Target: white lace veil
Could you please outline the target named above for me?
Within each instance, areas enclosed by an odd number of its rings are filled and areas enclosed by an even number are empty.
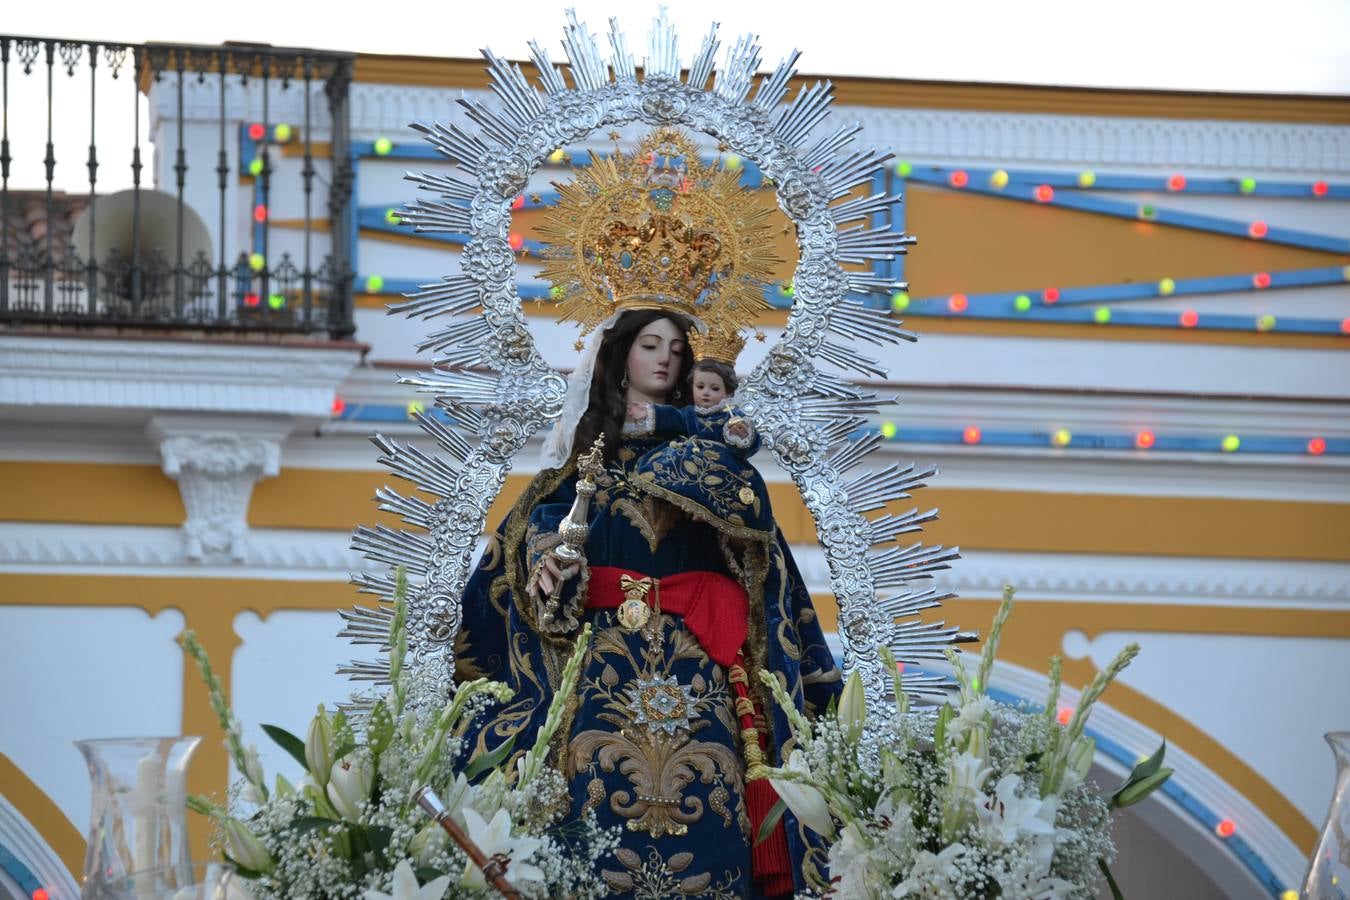
[[[588,407],[591,384],[599,351],[608,332],[618,320],[622,312],[616,312],[604,321],[593,333],[576,366],[568,377],[567,388],[562,412],[545,440],[541,458],[541,468],[556,468],[562,466],[571,455],[577,425]]]

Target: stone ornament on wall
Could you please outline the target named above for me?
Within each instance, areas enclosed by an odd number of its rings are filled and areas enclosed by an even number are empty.
[[[249,428],[249,423],[219,421],[172,421],[158,416],[151,420],[148,433],[158,442],[164,473],[178,482],[187,517],[182,527],[185,557],[192,562],[241,562],[244,558],[248,507],[254,485],[263,478],[276,476],[280,469],[280,444],[292,425],[289,421]]]

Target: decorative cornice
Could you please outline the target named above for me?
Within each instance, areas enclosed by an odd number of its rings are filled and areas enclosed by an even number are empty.
[[[852,93],[836,83],[839,102],[831,121],[855,120],[864,125],[870,140],[907,160],[1053,166],[1227,172],[1335,177],[1350,173],[1350,102],[1335,98],[1236,97],[1142,92],[1067,91],[996,85],[959,85],[862,80],[872,87]],[[359,136],[412,136],[407,127],[415,120],[456,121],[463,115],[454,100],[466,95],[492,96],[481,87],[446,86],[453,82],[380,83],[369,80],[352,84],[350,98],[352,133]],[[184,84],[184,115],[190,121],[219,122],[219,86]],[[269,118],[299,124],[304,114],[304,92],[297,85],[269,93]],[[251,83],[248,88],[227,88],[226,121],[243,122],[261,109],[261,86]],[[321,84],[311,94],[311,133],[314,140],[327,140],[329,125]],[[167,122],[177,118],[177,98],[173,91],[155,90],[151,96],[154,115]]]
[[[359,346],[308,346],[164,340],[132,340],[28,335],[0,335],[0,407],[59,407],[163,410],[292,415],[303,418],[328,418],[334,393],[362,356]]]
[[[826,77],[833,85],[839,103],[848,105],[1030,113],[1286,122],[1350,122],[1350,104],[1336,96],[1124,89],[864,77],[805,73],[792,80],[792,91]],[[357,83],[439,87],[462,90],[482,89],[488,84],[482,59],[472,59],[360,54],[355,63],[354,78]],[[538,77],[531,61],[521,60],[521,68],[530,79]]]
[[[138,574],[150,577],[174,576],[322,580],[347,581],[348,573],[360,567],[360,557],[348,549],[350,533],[254,529],[237,542],[238,558],[232,561],[212,560],[206,566],[191,565],[180,531],[174,528],[127,526],[79,526],[0,522],[0,568],[11,571],[101,574]]]
[[[1069,554],[1026,554],[967,551],[951,571],[937,580],[970,600],[998,598],[1005,583],[1015,583],[1023,598],[1055,601],[1341,609],[1350,608],[1350,565],[1331,563],[1227,560]],[[182,573],[188,562],[178,531],[171,528],[20,523],[0,523],[0,567],[32,571],[135,569],[147,576]],[[348,549],[349,533],[333,531],[253,529],[241,540],[241,560],[226,566],[185,570],[189,575],[279,578],[330,578],[340,580],[358,565],[358,556]],[[807,586],[815,592],[828,591],[829,579],[819,547],[792,547]]]

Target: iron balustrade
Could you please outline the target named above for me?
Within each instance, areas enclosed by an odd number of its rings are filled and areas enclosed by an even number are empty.
[[[312,333],[343,340],[353,334],[351,250],[354,214],[349,102],[354,55],[254,45],[126,44],[0,34],[0,324]],[[89,142],[86,161],[87,193],[55,190],[58,160],[53,121],[63,121],[54,101],[57,79],[74,79],[88,74]],[[133,115],[129,199],[100,193],[99,117],[119,115],[119,108]],[[172,166],[160,166],[160,184],[143,185],[142,96],[154,93],[163,112],[160,152],[172,151]],[[21,128],[26,138],[44,128],[46,138],[40,183],[23,189],[11,184],[12,149]],[[289,248],[271,257],[276,238],[268,206],[277,195],[303,207],[303,218],[287,223]],[[11,103],[23,90],[45,93],[45,122],[32,115],[11,119]],[[296,89],[304,102],[297,135],[290,123],[271,121],[274,101],[285,98],[294,110]],[[201,127],[187,135],[188,118],[199,124],[205,116],[216,118],[214,155],[203,145]],[[100,229],[100,203],[120,213],[117,236]],[[277,164],[280,155],[299,157],[300,171],[283,184]],[[251,188],[254,216],[239,220],[239,190]],[[214,169],[216,209],[203,209],[203,188]],[[326,217],[315,220],[315,190],[323,191],[326,175]],[[327,112],[327,143],[312,139],[321,112]],[[204,233],[210,238],[194,248],[185,238]],[[203,97],[213,96],[214,113],[203,113]],[[198,203],[191,206],[184,200],[190,184]],[[193,92],[194,109],[185,106],[185,90]],[[203,224],[214,212],[215,234]]]

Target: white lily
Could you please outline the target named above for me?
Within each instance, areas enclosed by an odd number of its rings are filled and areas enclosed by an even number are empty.
[[[310,774],[321,789],[325,785],[334,762],[334,737],[332,723],[324,707],[319,705],[317,714],[311,722],[305,739],[305,755]]]
[[[978,806],[976,812],[981,825],[1004,845],[1013,843],[1021,835],[1052,836],[1054,832],[1053,814],[1048,822],[1041,814],[1047,803],[1037,796],[1018,796],[1018,789],[1021,784],[1021,777],[1015,774],[1009,774],[1002,777],[996,785],[994,795],[987,803]]]
[[[854,669],[847,680],[837,707],[837,717],[839,722],[855,739],[861,733],[866,714],[866,699],[859,669]]]
[[[868,852],[872,849],[856,824],[849,822],[841,829],[839,839],[832,844],[828,852],[829,869],[834,889],[841,897],[868,900],[876,896],[874,888],[882,882],[872,868]]]
[[[392,894],[373,890],[364,891],[363,900],[441,900],[452,879],[448,876],[441,876],[419,887],[418,883],[410,862],[406,858],[401,860],[394,870],[391,888]]]
[[[506,877],[517,887],[532,883],[544,883],[544,873],[528,861],[543,844],[542,840],[528,836],[511,836],[512,824],[509,813],[504,809],[498,809],[489,823],[475,810],[465,806],[463,816],[468,836],[489,859],[506,857]],[[481,870],[470,859],[460,880],[460,885],[471,889],[486,890],[488,886]]]
[[[953,896],[953,887],[947,875],[953,871],[951,864],[956,858],[964,854],[968,849],[962,842],[955,842],[945,847],[936,855],[924,849],[917,854],[908,878],[893,888],[891,897],[900,898],[916,894],[922,897],[942,897]]]
[[[823,794],[816,788],[807,784],[771,777],[770,782],[787,807],[800,822],[823,836],[833,838],[835,834],[834,824]],[[793,750],[784,768],[808,776],[812,775],[802,750]]]
[[[355,822],[359,820],[362,806],[369,800],[373,784],[373,774],[369,759],[363,754],[352,752],[333,764],[327,789],[327,795],[335,810],[346,820]]]
[[[242,867],[257,872],[265,874],[271,872],[275,867],[275,862],[270,854],[257,837],[243,822],[233,818],[225,818],[222,822],[226,843],[226,848],[231,858]]]

